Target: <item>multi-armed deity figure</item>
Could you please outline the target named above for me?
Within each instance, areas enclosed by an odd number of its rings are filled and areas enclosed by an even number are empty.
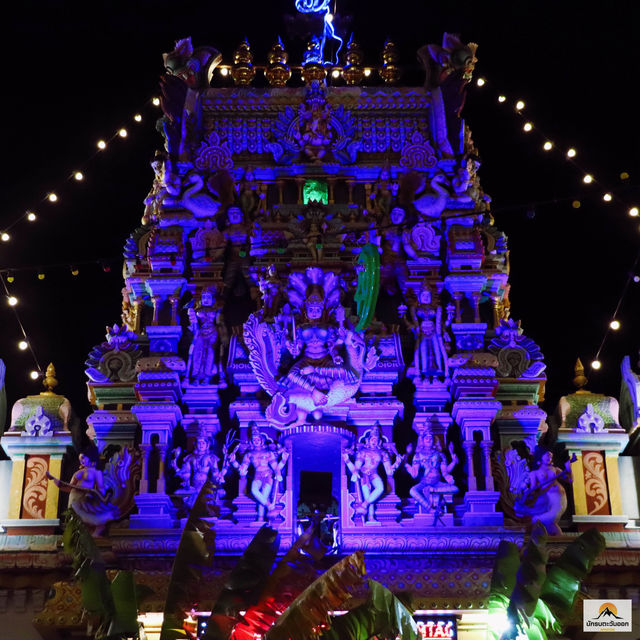
[[[169,464],[181,481],[181,487],[175,494],[186,496],[185,501],[190,507],[207,479],[211,480],[222,486],[230,465],[229,452],[229,442],[225,443],[222,462],[211,450],[211,443],[210,438],[204,430],[199,430],[193,451],[185,456],[181,465],[179,461],[181,451],[179,447],[173,450]],[[222,497],[219,492],[218,497]]]
[[[454,451],[453,443],[449,443],[450,462],[448,462],[438,439],[427,430],[419,434],[418,441],[411,463],[405,463],[405,467],[411,476],[418,479],[418,483],[411,488],[410,494],[428,513],[434,515],[434,522],[443,513],[445,496],[452,495],[458,491],[451,473],[459,461]],[[412,444],[406,449],[409,456],[412,451]]]
[[[220,309],[214,305],[215,288],[202,290],[199,304],[194,308],[190,308],[188,312],[193,338],[189,351],[188,362],[188,379],[194,384],[209,384],[214,381],[220,380],[223,374],[223,368],[219,352],[220,341],[219,328],[222,320]]]
[[[291,325],[262,323],[256,315],[250,316],[244,327],[244,335],[252,368],[261,385],[274,398],[266,411],[267,418],[275,425],[297,426],[305,422],[310,412],[317,419],[321,417],[324,409],[350,399],[358,390],[364,372],[374,367],[378,357],[374,348],[368,348],[361,333],[346,326],[344,310],[340,305],[339,278],[332,272],[325,272],[319,267],[310,267],[303,273],[293,273],[289,279],[288,299],[293,308],[291,314],[280,317]],[[293,357],[293,362],[284,376],[279,373],[280,360],[284,349]]]
[[[237,470],[241,478],[247,478],[253,469],[253,477],[250,488],[250,494],[258,504],[258,520],[272,521],[277,519],[284,505],[278,502],[279,493],[278,486],[283,480],[283,470],[287,462],[289,455],[284,447],[267,439],[267,436],[259,431],[256,425],[251,423],[251,441],[244,443],[240,443],[230,452],[229,457],[230,464]],[[236,458],[241,454],[241,462]]]
[[[404,458],[398,454],[394,443],[387,441],[382,434],[378,422],[372,428],[365,433],[353,447],[345,451],[343,458],[351,474],[351,481],[355,484],[357,498],[353,505],[355,514],[370,522],[375,522],[375,505],[383,496],[385,489],[385,483],[379,471],[379,466],[383,465],[388,481],[393,482],[393,475],[402,463]]]

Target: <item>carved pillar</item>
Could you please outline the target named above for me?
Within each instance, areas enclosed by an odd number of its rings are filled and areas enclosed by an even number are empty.
[[[163,296],[159,295],[152,295],[151,298],[153,305],[153,310],[152,325],[157,326],[159,323],[159,315],[160,307],[164,298]]]
[[[179,296],[171,295],[168,299],[170,303],[171,307],[171,325],[178,325],[177,308],[178,308]]]
[[[494,491],[494,482],[491,467],[491,451],[493,444],[493,440],[483,440],[481,443],[481,447],[483,452],[484,460],[485,486],[488,491]]]
[[[475,440],[464,440],[463,445],[465,451],[467,466],[467,482],[469,491],[477,491],[477,481],[475,476],[473,460],[473,453],[475,446]]]
[[[469,295],[472,302],[474,313],[474,322],[479,324],[480,320],[479,304],[481,296],[479,293],[474,292]]]
[[[452,293],[452,295],[455,305],[455,322],[461,322],[461,302],[463,294],[459,292]]]
[[[148,493],[149,489],[149,458],[150,452],[152,448],[151,445],[145,444],[141,444],[140,447],[143,453],[142,462],[142,470],[140,483],[139,490],[139,494]]]
[[[142,297],[135,296],[133,304],[135,316],[135,323],[134,332],[139,333],[141,328],[142,312],[144,302]]]
[[[351,205],[353,204],[353,189],[355,184],[355,180],[347,180],[346,182],[348,189],[348,204]]]
[[[329,177],[327,178],[328,188],[328,204],[334,204],[335,202],[334,192],[335,188],[336,178],[334,177]]]

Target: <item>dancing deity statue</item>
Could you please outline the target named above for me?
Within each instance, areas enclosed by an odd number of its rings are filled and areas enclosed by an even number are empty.
[[[175,448],[171,455],[170,465],[181,481],[181,486],[176,494],[186,496],[185,502],[191,506],[206,481],[211,480],[221,486],[230,467],[229,452],[229,442],[225,443],[223,450],[223,457],[222,462],[210,449],[210,438],[204,430],[200,430],[197,435],[194,450],[184,457],[182,464],[178,464],[181,451],[180,447]],[[218,497],[222,497],[219,492]]]
[[[222,321],[220,309],[213,305],[216,291],[215,286],[202,291],[199,304],[194,308],[189,308],[188,313],[193,339],[189,351],[187,369],[188,380],[194,384],[210,384],[221,379],[223,375],[223,366],[218,356],[219,346],[219,326]]]
[[[419,482],[410,489],[410,495],[430,514],[434,515],[434,521],[443,514],[445,496],[452,495],[458,491],[451,473],[459,461],[454,451],[453,443],[448,444],[451,461],[447,463],[447,458],[443,452],[438,439],[427,430],[419,434],[417,446],[411,463],[406,462],[405,467],[409,474]],[[407,447],[407,454],[411,455],[413,448],[411,444]]]
[[[305,273],[293,273],[289,279],[288,299],[293,308],[290,316],[280,316],[277,324],[261,322],[258,315],[251,315],[244,326],[244,337],[249,353],[249,361],[260,384],[274,398],[266,411],[267,418],[277,427],[297,426],[305,422],[310,412],[317,420],[322,416],[323,410],[350,399],[358,390],[364,372],[375,366],[378,356],[374,348],[367,348],[362,333],[354,331],[346,325],[344,309],[339,305],[339,280],[336,274],[311,266]],[[280,359],[285,350],[292,356],[293,361],[285,375],[279,373]]]
[[[284,447],[267,439],[266,435],[260,432],[254,423],[251,423],[251,440],[247,443],[241,443],[232,450],[229,455],[230,464],[237,470],[241,478],[246,478],[253,468],[253,477],[250,487],[250,493],[258,505],[258,521],[271,521],[279,519],[279,514],[284,505],[278,502],[278,488],[283,479],[283,470],[287,462],[289,454]],[[240,462],[237,458],[238,454],[242,456]]]
[[[140,455],[138,451],[132,453],[127,449],[117,453],[113,457],[105,466],[104,473],[97,468],[99,453],[95,446],[85,448],[79,456],[80,467],[74,474],[69,482],[65,482],[47,473],[47,477],[52,480],[62,491],[69,493],[69,508],[73,509],[94,536],[102,535],[108,523],[124,517],[134,506],[133,497],[140,479],[141,469]]]
[[[403,461],[403,457],[398,454],[394,444],[387,441],[382,434],[378,422],[371,429],[367,431],[353,447],[345,451],[343,459],[351,474],[351,480],[355,485],[357,493],[357,498],[353,505],[355,514],[362,517],[363,521],[375,522],[375,505],[382,497],[385,491],[385,483],[379,472],[379,466],[383,465],[388,480],[392,481],[393,475]]]

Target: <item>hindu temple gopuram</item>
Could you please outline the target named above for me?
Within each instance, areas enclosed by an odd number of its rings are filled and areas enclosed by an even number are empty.
[[[535,522],[546,526],[551,561],[583,531],[597,526],[607,543],[585,585],[591,597],[640,599],[640,539],[637,489],[640,382],[625,360],[620,400],[590,391],[578,361],[574,391],[563,397],[554,416],[541,410],[546,378],[542,350],[509,312],[509,248],[479,181],[480,156],[463,116],[465,92],[476,63],[476,45],[447,33],[440,44],[426,44],[417,54],[423,70],[421,83],[404,87],[394,42],[382,44],[382,63],[369,64],[353,36],[334,63],[324,60],[324,37],[311,40],[303,59],[292,62],[280,38],[260,60],[245,40],[231,56],[185,38],[164,54],[158,143],[144,205],[131,203],[131,235],[124,240],[122,320],[100,337],[102,322],[96,322],[96,344],[85,362],[91,412],[81,434],[72,434],[70,402],[59,393],[54,366],[49,367],[42,392],[14,403],[0,443],[9,459],[1,464],[0,539],[0,630],[1,638],[85,639],[93,637],[70,557],[63,550],[64,511],[69,508],[93,536],[108,570],[127,569],[151,592],[140,602],[141,637],[158,638],[169,576],[180,537],[200,490],[209,481],[217,487],[211,525],[215,533],[215,562],[189,620],[205,619],[237,559],[265,523],[278,532],[283,553],[309,525],[320,527],[327,567],[361,549],[368,575],[395,593],[410,593],[423,637],[488,638],[487,594],[496,550],[502,539],[524,545]]]

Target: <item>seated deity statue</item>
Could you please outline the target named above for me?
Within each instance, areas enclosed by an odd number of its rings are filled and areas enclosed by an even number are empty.
[[[79,456],[80,467],[74,474],[69,482],[65,482],[47,473],[47,477],[52,480],[61,490],[69,493],[69,508],[73,509],[94,536],[101,536],[109,523],[122,517],[134,506],[133,498],[140,476],[141,467],[139,453],[135,451],[133,456],[127,448],[117,453],[106,463],[104,473],[97,468],[99,454],[95,445],[84,449]]]
[[[208,384],[219,381],[223,375],[223,368],[222,363],[218,357],[219,351],[219,326],[221,322],[221,310],[214,305],[215,288],[202,290],[200,302],[195,308],[189,308],[188,313],[193,339],[189,351],[187,367],[188,380],[193,384]]]
[[[258,507],[258,521],[270,521],[277,520],[283,504],[278,503],[279,493],[278,488],[283,479],[283,470],[287,462],[289,454],[284,447],[267,439],[266,435],[260,432],[254,423],[251,427],[251,440],[247,443],[240,443],[229,454],[230,463],[238,472],[241,478],[246,478],[253,469],[253,477],[250,487],[250,494],[257,503]],[[241,455],[241,460],[236,459]]]
[[[521,514],[530,516],[532,523],[539,522],[544,525],[550,535],[562,535],[558,522],[567,508],[567,498],[565,489],[559,480],[571,482],[571,459],[567,462],[564,469],[554,466],[552,452],[545,451],[540,460],[538,468],[529,472],[523,483],[523,492],[515,506]]]
[[[433,514],[435,518],[439,517],[444,510],[444,496],[453,494],[458,492],[451,472],[458,462],[458,458],[454,451],[453,443],[449,443],[450,462],[448,462],[437,438],[427,431],[419,435],[417,445],[411,463],[406,462],[405,467],[409,474],[419,482],[410,489],[410,494],[425,510],[429,514]],[[411,455],[413,448],[411,444],[407,447],[407,454]]]
[[[309,412],[318,420],[322,415],[324,408],[333,406],[351,398],[358,390],[364,371],[374,367],[378,358],[375,348],[367,348],[362,335],[346,326],[344,309],[339,305],[338,279],[333,273],[324,274],[320,268],[312,267],[306,270],[310,277],[320,280],[324,277],[331,288],[326,290],[319,282],[305,283],[303,274],[297,274],[302,282],[295,282],[297,288],[302,288],[302,294],[291,287],[288,291],[290,305],[287,312],[277,315],[274,323],[261,322],[258,314],[251,315],[244,326],[244,337],[249,353],[249,361],[260,384],[273,398],[265,414],[272,424],[280,426],[297,426],[306,422]],[[281,357],[286,350],[293,360],[284,374],[279,370]]]
[[[362,517],[363,521],[375,522],[375,505],[383,496],[385,489],[385,483],[379,472],[379,468],[382,464],[388,479],[392,479],[394,473],[399,467],[403,460],[396,450],[393,443],[386,442],[381,433],[380,427],[377,422],[373,428],[366,432],[353,448],[347,449],[343,455],[343,459],[351,474],[351,481],[356,485],[357,499],[353,504],[356,515]]]

